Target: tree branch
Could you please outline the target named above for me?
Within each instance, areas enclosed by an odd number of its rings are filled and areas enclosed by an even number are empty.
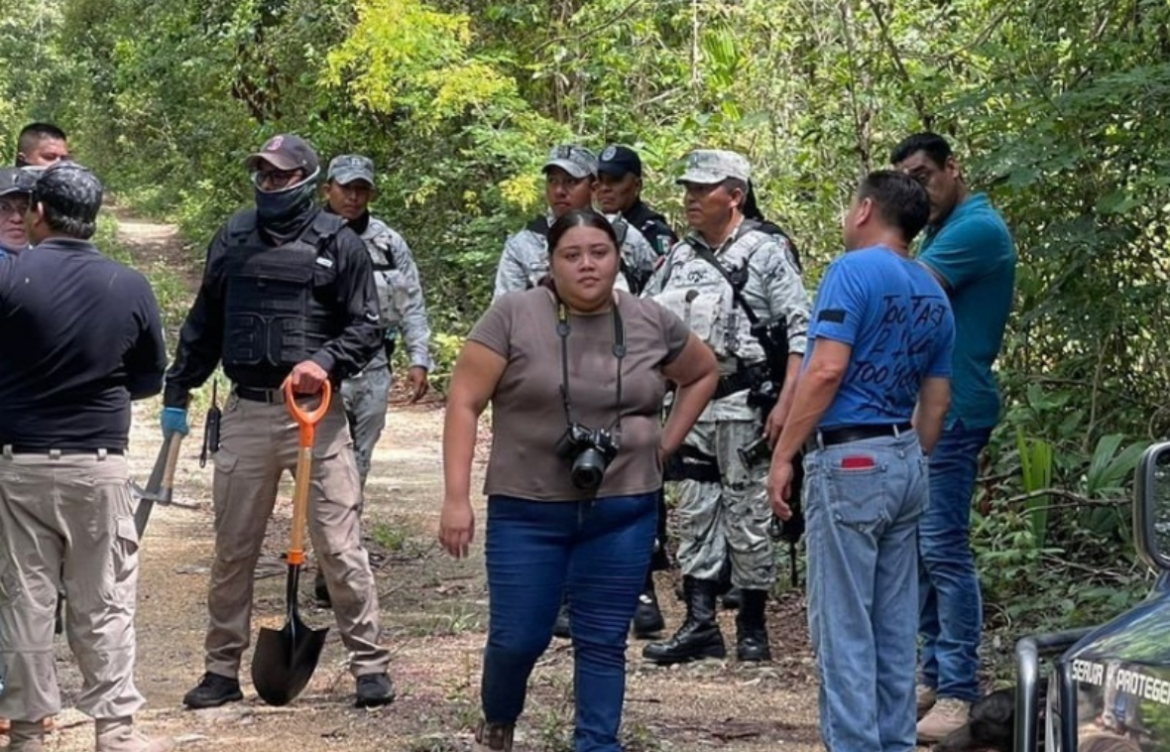
[[[611,26],[629,14],[636,6],[640,4],[641,0],[631,0],[633,1],[622,10],[611,18],[590,29],[571,36],[562,36],[553,38],[545,41],[532,50],[532,55],[534,56],[545,48],[555,43],[570,41],[579,42]]]
[[[1000,503],[1006,505],[1015,505],[1035,499],[1049,496],[1064,500],[1069,503],[1049,505],[1034,508],[1028,511],[1068,508],[1089,507],[1093,506],[1116,507],[1127,505],[1133,502],[1127,499],[1091,499],[1063,489],[1053,488],[1045,488],[1007,498]]]
[[[849,0],[841,0],[839,6],[842,23],[842,31],[849,54],[849,77],[846,87],[849,93],[849,98],[857,140],[857,149],[864,169],[867,173],[870,168],[870,150],[866,130],[868,119],[868,113],[863,113],[859,106],[856,82],[856,67],[853,63],[857,58],[853,37],[850,31],[851,21],[849,9]]]
[[[869,5],[878,24],[881,38],[887,48],[896,68],[907,86],[911,98],[925,130],[932,130],[934,116],[928,112],[924,99],[917,90],[911,77],[902,60],[901,55],[891,35],[882,13],[882,9],[876,0],[868,0]]]

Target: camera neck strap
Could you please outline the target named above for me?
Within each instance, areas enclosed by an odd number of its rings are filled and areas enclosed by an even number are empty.
[[[572,411],[569,388],[568,339],[571,330],[568,307],[558,295],[555,299],[557,319],[557,333],[561,341],[561,356],[562,374],[561,395],[567,423],[573,425]],[[621,420],[622,388],[622,362],[626,354],[625,335],[617,297],[615,296],[612,309],[613,329],[614,327],[612,352],[616,360],[616,385],[615,418],[610,430],[620,434]]]

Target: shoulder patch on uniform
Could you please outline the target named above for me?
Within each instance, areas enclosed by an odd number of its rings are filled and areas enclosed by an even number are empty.
[[[319,255],[316,259],[315,263],[325,268],[332,268],[334,264],[333,260],[323,255]]]
[[[846,311],[843,309],[828,309],[818,312],[817,321],[819,322],[823,321],[833,323],[844,323],[846,319]]]

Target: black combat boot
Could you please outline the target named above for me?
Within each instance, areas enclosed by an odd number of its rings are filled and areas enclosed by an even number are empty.
[[[687,616],[683,624],[671,639],[663,642],[650,643],[643,649],[643,657],[661,666],[704,658],[723,658],[727,655],[724,640],[715,618],[718,585],[716,581],[701,580],[684,576],[684,593],[686,597]]]
[[[719,587],[718,591],[720,598],[720,605],[725,610],[737,610],[740,606],[740,590],[732,584],[732,568],[730,559],[725,559],[720,571],[718,581]]]
[[[184,696],[183,702],[188,708],[195,709],[218,707],[229,702],[240,701],[243,697],[238,679],[208,672],[204,674],[199,684]]]
[[[738,660],[742,662],[758,662],[771,660],[771,655],[767,631],[765,610],[767,598],[767,591],[745,589],[741,591],[741,605],[736,618],[737,634],[737,643],[736,650]]]
[[[658,604],[652,573],[648,572],[643,591],[640,595],[633,621],[634,634],[636,638],[646,639],[661,631],[665,628],[665,622]]]

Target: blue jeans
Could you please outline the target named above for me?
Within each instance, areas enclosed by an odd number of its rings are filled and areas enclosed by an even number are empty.
[[[575,667],[574,682],[576,706],[575,752],[621,752],[618,736],[624,699],[627,634],[649,567],[657,523],[657,493],[575,502],[530,501],[504,496],[489,496],[485,544],[490,606],[490,622],[482,681],[482,704],[487,723],[513,725],[524,708],[528,680],[534,665],[551,640],[554,623],[564,592],[569,604]]]
[[[969,539],[970,511],[979,454],[989,441],[991,428],[967,429],[961,421],[943,433],[929,460],[930,501],[919,526],[920,578],[920,632],[922,639],[922,679],[925,684],[936,689],[937,696],[972,702],[981,696],[977,676],[982,617],[981,593]]]
[[[915,433],[911,431],[896,437],[881,437],[814,449],[806,454],[804,496],[807,526],[809,627],[820,679],[819,714],[821,735],[830,752],[909,752],[916,744],[915,676],[916,626],[912,615],[918,603],[917,558],[917,525],[928,495],[927,466]]]

